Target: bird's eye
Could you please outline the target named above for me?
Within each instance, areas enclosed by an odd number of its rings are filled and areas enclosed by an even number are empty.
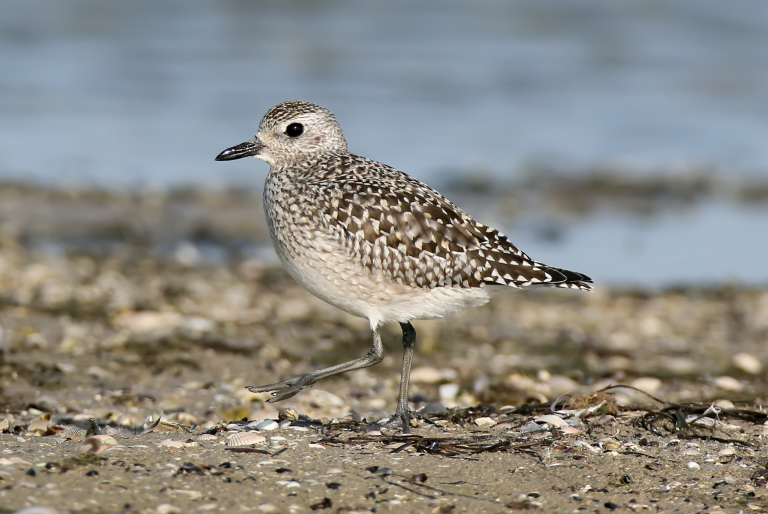
[[[304,131],[304,126],[300,123],[293,123],[288,125],[285,132],[289,137],[294,138],[300,136]]]

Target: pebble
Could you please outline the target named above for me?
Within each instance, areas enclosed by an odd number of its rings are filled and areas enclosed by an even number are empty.
[[[454,401],[459,391],[459,385],[457,384],[450,383],[440,385],[438,389],[438,393],[441,401],[446,402],[450,402]]]
[[[513,373],[504,377],[504,382],[513,389],[517,391],[526,392],[535,391],[539,385],[535,380],[519,373]]]
[[[753,355],[749,353],[743,352],[742,353],[738,353],[732,356],[731,360],[734,366],[747,373],[753,375],[757,375],[761,373],[763,369],[762,363]]]
[[[497,424],[496,423],[492,418],[488,417],[482,417],[475,419],[474,423],[478,426],[485,427],[492,427]]]
[[[165,503],[157,506],[155,509],[156,514],[179,514],[183,511],[181,509],[175,506],[170,504]]]
[[[732,377],[728,376],[721,376],[714,379],[713,382],[717,387],[723,390],[731,392],[740,392],[744,390],[744,385],[738,380]]]
[[[546,382],[546,386],[549,390],[549,395],[554,398],[558,397],[565,394],[571,393],[579,387],[578,383],[570,378],[562,375],[552,375]]]
[[[683,375],[695,373],[699,369],[699,365],[691,359],[684,357],[667,357],[659,364],[674,374]]]
[[[133,333],[146,333],[163,330],[169,330],[178,326],[182,317],[179,313],[169,312],[143,311],[123,314],[117,317],[114,321],[115,327],[127,330]]]
[[[700,465],[694,461],[690,461],[687,463],[687,467],[690,469],[700,469]]]
[[[242,431],[242,427],[239,425],[232,423],[231,423],[226,426],[226,430],[229,431],[233,431],[238,432]]]
[[[431,402],[424,407],[420,412],[422,414],[438,414],[447,412],[447,409],[443,403],[439,402]]]
[[[262,512],[267,513],[274,513],[278,512],[278,508],[274,505],[267,503],[265,504],[261,504],[257,506],[257,509]]]
[[[647,393],[653,394],[659,391],[662,385],[662,381],[660,379],[653,377],[639,377],[630,383],[631,386],[636,388]]]
[[[524,433],[540,431],[545,429],[546,425],[544,424],[539,424],[533,421],[532,421],[527,424],[519,429],[519,432]]]
[[[200,500],[203,496],[201,492],[195,490],[177,489],[168,490],[168,494],[179,496],[183,496],[187,497],[191,501],[195,501]]]
[[[441,382],[450,382],[457,378],[457,373],[455,370],[448,368],[440,369],[428,366],[416,367],[412,370],[410,379],[412,383],[433,384]]]
[[[604,438],[599,441],[606,450],[611,450],[611,451],[619,449],[621,447],[621,443],[618,441],[612,438]]]
[[[310,389],[309,403],[317,408],[343,407],[347,404],[343,399],[336,395],[321,389]],[[299,418],[298,416],[291,418],[286,418],[294,420]]]
[[[30,507],[27,507],[14,512],[14,514],[58,514],[57,510],[53,508],[45,506],[34,506]]]

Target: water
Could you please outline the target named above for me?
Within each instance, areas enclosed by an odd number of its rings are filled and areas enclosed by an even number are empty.
[[[768,177],[768,147],[765,143],[768,118],[768,11],[759,0],[723,2],[702,0],[619,2],[609,0],[513,2],[504,1],[384,2],[342,0],[269,2],[181,0],[120,2],[99,0],[5,0],[0,25],[0,178],[63,185],[81,184],[114,187],[246,184],[258,188],[267,166],[247,160],[224,164],[212,162],[218,151],[252,137],[265,109],[285,99],[304,99],[324,105],[337,113],[353,151],[390,164],[440,187],[443,172],[474,168],[501,179],[514,175],[528,161],[546,161],[577,170],[604,161],[626,162],[639,169],[672,169],[686,163],[717,167],[728,175]],[[638,230],[643,233],[675,232],[692,247],[712,248],[714,232],[706,230],[715,221],[729,236],[742,230],[746,221],[768,228],[766,212],[727,209],[714,216],[706,208],[683,223],[671,213]],[[606,216],[568,227],[570,237],[546,251],[565,266],[573,255],[591,255],[634,232],[634,220]],[[768,282],[768,269],[757,264],[735,266],[720,258],[706,265],[672,248],[677,258],[659,260],[661,282],[682,278],[699,281],[715,266],[714,277],[734,276]],[[646,281],[642,261],[612,262],[607,255],[595,267],[611,280]],[[752,255],[766,255],[766,243],[746,237],[726,240]],[[697,237],[684,223],[701,226]],[[657,243],[666,245],[675,238],[671,234]]]

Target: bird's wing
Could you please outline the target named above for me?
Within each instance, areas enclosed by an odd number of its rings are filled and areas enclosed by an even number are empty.
[[[401,283],[418,287],[480,287],[493,284],[521,287],[546,285],[590,290],[588,276],[538,263],[519,250],[501,233],[476,221],[432,188],[398,171],[396,191],[391,187],[392,179],[383,181],[374,176],[346,177],[331,194],[333,200],[323,214],[324,221],[337,233],[346,249],[372,272],[381,273]]]

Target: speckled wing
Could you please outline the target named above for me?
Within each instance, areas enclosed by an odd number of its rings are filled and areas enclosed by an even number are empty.
[[[379,173],[388,175],[386,182],[371,174],[346,174],[333,191],[325,192],[334,199],[322,215],[333,233],[337,233],[348,252],[357,258],[366,269],[391,277],[398,283],[424,288],[447,287],[473,288],[488,285],[503,285],[520,288],[542,285],[590,290],[590,278],[582,274],[550,267],[535,261],[519,250],[501,233],[476,221],[430,187],[394,169],[375,162]],[[372,168],[370,160],[366,167],[369,172]],[[390,187],[394,178],[397,186]]]

